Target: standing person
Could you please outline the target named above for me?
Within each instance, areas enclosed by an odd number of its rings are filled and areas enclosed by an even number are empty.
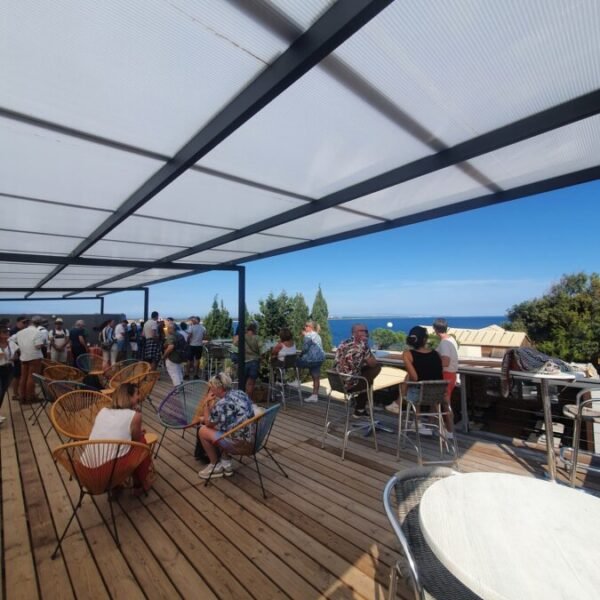
[[[17,347],[16,353],[13,359],[13,379],[12,383],[13,389],[13,397],[15,400],[19,400],[19,392],[21,372],[21,367],[20,354]],[[19,316],[16,321],[16,325],[8,331],[12,339],[19,332],[28,326],[30,320],[25,316]]]
[[[34,316],[30,322],[29,326],[19,331],[13,339],[19,348],[21,364],[21,374],[19,392],[21,402],[31,403],[36,401],[33,374],[39,374],[41,369],[41,362],[43,357],[42,348],[44,341],[44,337],[39,329],[42,319],[38,316]]]
[[[111,358],[113,363],[127,359],[128,335],[128,322],[125,317],[122,321],[117,324],[114,331],[115,345],[114,345]]]
[[[189,378],[199,378],[199,367],[203,352],[203,343],[206,333],[205,327],[201,324],[198,316],[190,316],[191,324],[189,329],[188,342],[188,372]]]
[[[129,346],[132,358],[137,358],[138,354],[139,344],[139,328],[136,322],[134,320],[130,325],[128,337],[129,341]]]
[[[142,335],[144,338],[144,360],[150,363],[153,371],[157,369],[161,357],[162,351],[160,340],[160,336],[158,318],[160,314],[156,311],[151,312],[151,317],[144,325]]]
[[[38,330],[41,334],[43,338],[43,344],[41,350],[42,350],[43,358],[47,358],[49,345],[49,333],[47,328],[48,324],[48,319],[42,320],[38,326]]]
[[[69,331],[63,327],[63,318],[57,317],[54,324],[54,329],[49,331],[49,343],[51,360],[66,364],[68,356],[68,351],[70,343],[69,336]]]
[[[100,332],[99,337],[100,346],[102,350],[104,369],[114,363],[113,358],[113,348],[114,350],[114,358],[116,358],[116,349],[114,336],[115,320],[111,319],[104,324]]]
[[[9,340],[10,334],[9,329],[3,326],[0,329],[0,407],[1,409],[5,396],[8,391],[13,375],[13,360],[17,350],[16,346]],[[6,420],[6,417],[0,415],[0,425]]]
[[[319,336],[320,326],[313,321],[306,321],[303,331],[304,336],[301,354],[297,362],[298,368],[308,368],[313,381],[313,388],[312,395],[305,399],[305,402],[314,403],[318,402],[318,397],[320,382],[320,372],[322,364],[325,359],[325,353],[323,349],[321,337]]]
[[[335,358],[334,369],[340,373],[364,377],[370,386],[374,380],[382,369],[377,363],[376,359],[368,345],[368,330],[366,325],[358,323],[352,326],[352,337],[340,343],[337,349]],[[349,382],[346,389],[362,392],[357,396],[353,418],[361,418],[367,416],[366,406],[367,400],[367,393],[365,381],[361,379],[355,383]]]
[[[441,339],[436,350],[441,357],[443,369],[443,379],[448,382],[448,386],[446,399],[451,406],[452,394],[457,382],[458,365],[459,361],[458,356],[458,347],[455,339],[447,334],[448,324],[446,319],[438,318],[433,323],[433,327],[435,334]],[[454,426],[452,413],[444,416],[445,424],[450,440],[453,436]]]
[[[214,443],[225,433],[254,416],[254,407],[248,395],[240,390],[232,390],[232,379],[224,373],[220,373],[209,381],[209,391],[205,403],[204,413],[198,422],[203,424],[198,430],[197,435],[211,463],[198,473],[201,478],[229,476],[233,474],[233,470],[230,455],[249,452],[252,448],[253,432],[252,425],[240,429],[222,442],[222,453],[220,462]]]
[[[87,341],[87,335],[84,328],[85,324],[83,320],[77,320],[69,335],[72,358],[73,364],[75,367],[78,356],[87,353],[88,346]]]
[[[185,355],[181,343],[177,341],[179,338],[183,339],[177,331],[174,321],[167,321],[167,328],[162,357],[165,362],[165,366],[175,388],[183,383],[183,371],[182,364],[185,360]]]
[[[245,367],[246,387],[245,385],[246,394],[252,399],[256,381],[258,377],[260,365],[261,345],[261,341],[257,334],[257,324],[253,322],[247,325],[245,336]],[[236,335],[232,340],[236,346],[240,335]]]

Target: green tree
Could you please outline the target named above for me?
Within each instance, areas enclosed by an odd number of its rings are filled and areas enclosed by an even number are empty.
[[[512,307],[508,312],[508,321],[505,325],[506,329],[525,331],[539,350],[549,355],[556,356],[568,361],[589,361],[597,357],[600,347],[600,276],[595,273],[588,275],[584,273],[577,273],[563,276],[559,282],[551,287],[549,291],[540,298],[525,301]]]
[[[376,328],[371,333],[371,338],[378,347],[380,349],[387,349],[394,345],[396,346],[403,347],[406,339],[406,334],[401,331],[393,331],[387,328]]]
[[[328,321],[328,307],[320,286],[319,285],[313,304],[310,318],[320,325],[320,335],[323,343],[323,347],[326,352],[331,350],[332,346],[332,338]]]
[[[292,332],[297,347],[301,349],[303,337],[302,331],[306,322],[309,318],[309,309],[304,297],[301,293],[297,293],[291,300],[291,306],[292,308],[289,319],[288,326]]]
[[[288,327],[291,313],[293,309],[291,300],[284,290],[276,298],[271,291],[265,300],[259,299],[259,306],[260,312],[255,316],[258,323],[258,334],[263,338],[271,338],[279,336],[279,330],[283,327]]]
[[[228,311],[224,306],[223,301],[218,302],[218,296],[215,296],[213,302],[211,310],[204,320],[204,324],[206,328],[209,338],[227,338],[232,336],[232,320]]]

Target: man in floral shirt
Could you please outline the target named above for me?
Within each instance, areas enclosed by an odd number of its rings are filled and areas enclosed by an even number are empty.
[[[224,373],[220,373],[209,381],[210,388],[207,397],[202,400],[205,406],[203,415],[199,422],[203,423],[198,432],[198,437],[210,461],[208,465],[198,473],[201,478],[229,476],[233,474],[232,464],[230,454],[236,455],[250,451],[254,438],[254,424],[241,428],[229,436],[223,438],[224,434],[254,416],[254,406],[246,393],[240,390],[232,390],[232,379]],[[219,462],[215,442],[220,440],[219,445],[223,452]]]
[[[334,369],[340,373],[364,377],[371,386],[381,369],[368,345],[368,328],[363,324],[353,324],[352,329],[352,337],[340,343],[336,352]],[[366,383],[361,379],[354,383],[350,380],[347,385],[348,390],[356,391],[365,390],[356,397],[354,417],[359,418],[366,416],[365,408],[367,400]]]

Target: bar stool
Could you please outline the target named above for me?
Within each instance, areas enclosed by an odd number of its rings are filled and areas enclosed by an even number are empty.
[[[344,460],[349,436],[353,433],[359,431],[363,431],[365,436],[369,435],[372,430],[375,451],[378,451],[376,432],[377,425],[373,415],[373,390],[367,379],[361,376],[356,376],[340,373],[336,371],[327,371],[327,375],[330,387],[330,391],[327,398],[327,405],[326,409],[324,431],[321,446],[323,449],[327,435],[331,435],[328,430],[334,425],[334,421],[329,419],[331,401],[333,392],[336,392],[343,397],[337,399],[345,404],[346,412],[344,421],[344,434],[341,459]],[[356,397],[365,390],[367,393],[367,413],[368,421],[362,421],[350,426],[350,415],[353,410]],[[366,387],[362,389],[354,391],[351,389],[347,389],[346,385],[350,383],[356,385],[359,381],[363,381]]]
[[[600,468],[585,464],[583,465],[577,464],[580,454],[591,458],[599,455],[592,452],[580,452],[579,447],[580,443],[582,423],[600,424],[600,388],[589,388],[579,392],[576,397],[576,404],[568,404],[563,407],[563,412],[564,416],[574,420],[573,444],[572,447],[562,447],[560,450],[560,456],[563,462],[568,468],[570,485],[575,488],[577,467],[585,470],[600,473]],[[565,455],[568,450],[571,450],[571,460],[567,459]]]
[[[226,347],[218,345],[209,345],[207,349],[208,353],[208,379],[213,376],[224,370],[225,360],[229,358],[230,352]]]
[[[271,401],[273,393],[276,392],[280,395],[284,410],[287,408],[286,401],[286,385],[290,386],[291,384],[286,384],[286,375],[290,370],[294,379],[293,384],[296,388],[300,405],[302,407],[303,400],[300,379],[299,370],[296,363],[297,359],[297,355],[286,355],[283,361],[277,361],[277,363],[270,365],[269,372],[269,396],[268,401]]]
[[[398,416],[397,459],[399,459],[402,439],[408,440],[416,450],[418,463],[421,466],[428,464],[458,464],[458,451],[455,436],[449,441],[443,417],[449,415],[453,415],[450,403],[446,401],[448,382],[444,380],[428,380],[430,381],[407,382],[408,390],[406,401],[406,412],[404,432],[402,426],[402,393],[399,401],[400,407]],[[420,429],[423,417],[435,419],[434,423],[428,422],[428,426],[438,430],[440,461],[423,461]],[[409,432],[415,432],[415,443],[412,442],[408,436]],[[452,460],[444,459],[444,450],[452,455]],[[409,419],[412,414],[414,429],[409,427]]]

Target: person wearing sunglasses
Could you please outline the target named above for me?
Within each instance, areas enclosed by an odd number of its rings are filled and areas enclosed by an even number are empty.
[[[342,342],[338,346],[335,358],[334,369],[340,373],[364,377],[370,386],[381,370],[368,344],[369,331],[364,324],[357,323],[352,326],[352,337]],[[349,390],[362,392],[357,395],[353,417],[359,419],[367,416],[366,406],[367,400],[366,382],[361,378],[354,383],[350,382]]]
[[[249,428],[255,425],[242,428],[221,441],[219,445],[222,451],[220,461],[215,443],[227,432],[254,416],[254,407],[249,397],[244,391],[234,390],[231,378],[224,373],[220,373],[209,380],[209,392],[203,400],[204,412],[199,421],[203,424],[198,430],[197,436],[211,463],[199,472],[199,477],[205,479],[233,475],[233,470],[230,455],[245,454],[248,450],[252,443],[254,432]]]

